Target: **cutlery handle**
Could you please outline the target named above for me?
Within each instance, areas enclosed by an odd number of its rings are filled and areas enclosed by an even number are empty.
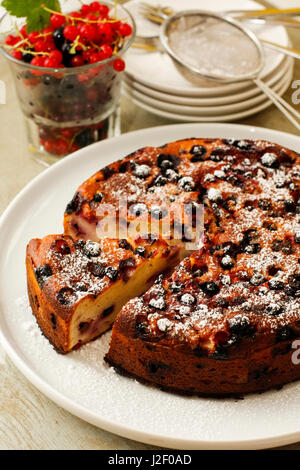
[[[276,26],[278,25],[288,27],[296,28],[300,28],[300,21],[290,18],[278,18],[270,17],[262,18],[248,17],[240,16],[242,17],[237,17],[235,18],[239,21],[245,21],[253,24],[264,25],[271,25]]]
[[[300,117],[300,113],[298,112],[288,103],[279,95],[267,85],[258,78],[253,80],[254,82],[265,94],[275,105],[286,117],[296,128],[300,132],[300,123],[299,125]],[[296,119],[293,117],[295,115]]]
[[[249,18],[252,17],[259,17],[287,15],[300,15],[300,8],[283,9],[271,8],[267,8],[269,9],[257,10],[228,10],[223,13],[230,15],[237,15],[241,16],[242,15]]]
[[[279,45],[272,42],[266,40],[260,39],[260,41],[264,46],[278,51],[284,54],[292,57],[298,59],[300,59],[300,51],[296,49]]]

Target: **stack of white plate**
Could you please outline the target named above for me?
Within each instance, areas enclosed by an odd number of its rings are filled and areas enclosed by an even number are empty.
[[[219,84],[215,82],[205,80],[198,86],[186,80],[178,71],[169,56],[163,52],[132,48],[126,56],[126,70],[123,91],[134,103],[152,113],[168,118],[181,121],[196,121],[200,122],[219,121],[231,121],[252,115],[272,105],[269,99],[251,82],[246,82],[231,84]],[[276,51],[265,48],[265,65],[259,77],[279,94],[283,95],[288,88],[292,79],[294,60]],[[286,29],[281,26],[273,26],[269,25],[259,26],[251,24],[251,28],[259,37],[284,46],[289,46],[289,40]],[[138,7],[139,0],[132,0],[125,5],[135,17],[137,24],[137,34],[145,37],[157,33],[159,27],[151,23],[143,18]],[[254,1],[242,0],[227,0],[225,4],[222,0],[209,0],[209,10],[217,12],[221,12],[226,3],[226,10],[235,9],[262,9],[261,5]],[[173,0],[168,3],[164,0],[162,5],[172,7],[176,12],[184,9],[208,9],[207,0],[185,0],[183,7],[182,0]],[[145,0],[149,4],[157,5],[157,0]],[[249,28],[250,23],[243,23]]]

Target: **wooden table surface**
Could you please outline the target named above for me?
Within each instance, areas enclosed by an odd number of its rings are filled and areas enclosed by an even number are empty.
[[[125,449],[129,450],[154,449],[152,447],[117,436],[99,429],[73,416],[53,403],[28,382],[12,363],[0,346],[0,449],[55,449],[59,450],[66,449]],[[0,58],[0,79],[5,82],[7,90],[7,105],[0,105],[0,215],[17,193],[33,178],[45,168],[34,161],[30,156],[27,146],[24,123],[18,104],[11,77],[7,64]],[[173,122],[146,112],[133,104],[123,96],[121,104],[122,133],[137,129],[174,123]],[[255,116],[237,122],[241,123],[266,127],[296,134],[295,130],[273,105],[268,109]],[[293,0],[277,0],[272,3],[282,7],[298,7],[300,2]],[[292,31],[290,35],[294,46],[300,49],[300,32]],[[300,62],[295,64],[294,79],[300,79]],[[294,90],[290,88],[284,96],[291,104],[291,95]],[[287,449],[300,449],[300,443],[284,448]]]

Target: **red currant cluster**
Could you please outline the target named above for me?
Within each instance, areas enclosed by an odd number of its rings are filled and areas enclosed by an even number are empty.
[[[124,42],[124,38],[132,34],[132,28],[129,24],[110,17],[110,11],[108,6],[96,1],[88,5],[82,5],[80,10],[65,14],[53,11],[50,17],[50,25],[40,31],[34,31],[27,34],[26,25],[21,28],[17,35],[10,34],[6,38],[6,46],[12,48],[12,54],[15,59],[29,63],[35,66],[51,68],[76,67],[100,62],[118,54]],[[117,56],[113,63],[114,70],[121,72],[125,67],[124,60]]]
[[[65,156],[95,142],[100,141],[107,138],[108,128],[108,119],[88,127],[84,126],[78,126],[66,128],[60,128],[44,125],[39,127],[39,137],[40,143],[48,153],[58,156]]]

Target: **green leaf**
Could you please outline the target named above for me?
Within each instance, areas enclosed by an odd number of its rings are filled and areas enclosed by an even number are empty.
[[[50,17],[51,13],[45,10],[42,6],[43,5],[49,9],[56,11],[61,11],[60,4],[59,0],[3,0],[2,5],[12,16],[21,17],[26,18],[27,30],[28,32],[35,31],[39,31],[49,25],[50,21]]]

